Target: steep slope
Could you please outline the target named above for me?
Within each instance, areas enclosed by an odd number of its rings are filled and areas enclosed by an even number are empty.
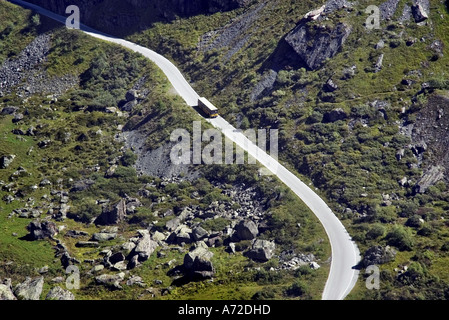
[[[99,30],[120,35],[128,35],[133,32],[145,29],[153,23],[160,21],[170,21],[176,19],[177,16],[191,16],[199,14],[206,14],[235,9],[246,5],[251,1],[247,0],[172,0],[168,1],[156,0],[147,1],[137,0],[115,1],[95,0],[97,1],[75,1],[59,0],[55,1],[41,0],[34,0],[28,2],[33,3],[59,14],[65,15],[67,6],[76,5],[80,8],[81,19],[83,23]]]
[[[321,225],[304,205],[277,181],[271,177],[260,177],[257,166],[212,166],[189,168],[184,176],[172,178],[168,159],[157,159],[162,170],[155,170],[140,158],[161,148],[170,149],[170,132],[175,128],[188,126],[201,118],[176,95],[158,68],[132,52],[94,40],[79,32],[56,28],[48,21],[8,3],[0,3],[0,29],[4,40],[1,52],[2,95],[0,99],[1,115],[1,191],[1,270],[2,286],[19,288],[31,285],[25,277],[33,277],[41,298],[49,298],[62,290],[65,298],[90,299],[177,299],[214,297],[227,299],[244,298],[319,298],[328,273],[330,248]],[[80,271],[80,289],[69,287],[65,281],[67,268]],[[136,155],[125,146],[134,147],[130,135],[144,141]],[[18,35],[24,36],[21,42],[14,41]],[[20,295],[16,289],[11,295]],[[204,281],[212,276],[213,282]]]
[[[364,289],[364,283],[360,283],[359,297],[396,298],[444,298],[447,275],[440,267],[446,260],[448,192],[444,149],[447,133],[444,118],[447,102],[448,32],[448,7],[445,1],[361,1],[355,2],[330,0],[319,3],[290,1],[258,1],[243,11],[232,11],[232,19],[221,23],[220,14],[181,19],[174,25],[159,23],[131,39],[171,56],[189,76],[197,91],[212,98],[225,118],[238,128],[259,127],[280,129],[283,160],[307,177],[324,193],[364,251],[376,245],[396,245],[401,251],[397,258],[380,268],[391,275],[378,295]],[[380,11],[380,29],[366,28],[371,12],[364,13],[369,5],[377,5]],[[409,273],[400,271],[404,265],[413,265],[414,271]],[[326,4],[322,14],[306,14]],[[396,241],[398,237],[409,243],[405,247]],[[430,247],[432,257],[423,258]],[[198,33],[203,35],[198,42]],[[386,289],[390,284],[394,289]]]

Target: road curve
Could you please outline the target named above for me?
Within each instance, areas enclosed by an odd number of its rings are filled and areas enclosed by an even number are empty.
[[[343,300],[354,286],[357,280],[359,272],[354,268],[360,260],[360,254],[358,248],[339,219],[335,215],[325,202],[310,188],[277,161],[246,138],[243,134],[239,132],[222,117],[207,120],[214,126],[222,131],[225,136],[246,151],[280,179],[284,183],[305,203],[318,218],[324,227],[329,239],[332,250],[331,266],[329,276],[322,295],[322,300]],[[82,31],[96,38],[118,44],[139,53],[153,61],[164,73],[180,96],[184,99],[189,106],[197,106],[199,96],[193,89],[180,72],[169,60],[149,49],[138,45],[129,41],[110,36],[81,24]],[[11,2],[32,10],[57,21],[65,24],[66,18],[38,6],[19,0],[9,0]]]

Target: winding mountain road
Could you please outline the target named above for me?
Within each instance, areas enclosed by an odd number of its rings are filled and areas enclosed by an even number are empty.
[[[331,269],[322,296],[322,300],[343,300],[354,286],[357,280],[359,271],[354,268],[360,260],[360,252],[341,222],[323,200],[309,187],[272,157],[260,149],[221,117],[214,119],[207,119],[213,126],[222,131],[225,136],[246,151],[280,179],[284,183],[309,207],[323,225],[328,236],[332,248]],[[153,61],[165,74],[177,92],[186,102],[190,106],[197,106],[199,96],[186,80],[176,66],[167,59],[151,50],[128,41],[107,35],[81,24],[80,29],[91,36],[120,45],[139,53]],[[65,24],[66,17],[56,14],[41,7],[19,0],[9,0],[14,3]]]

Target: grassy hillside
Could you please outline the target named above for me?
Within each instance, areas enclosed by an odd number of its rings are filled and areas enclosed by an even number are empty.
[[[196,181],[180,180],[167,183],[164,179],[138,174],[133,166],[136,157],[118,137],[124,128],[133,128],[139,120],[146,119],[143,128],[148,135],[147,146],[150,150],[166,143],[171,131],[177,128],[190,128],[192,121],[202,119],[176,95],[163,74],[152,63],[125,49],[92,39],[77,31],[61,28],[50,21],[5,2],[0,2],[0,65],[21,57],[21,52],[44,33],[50,35],[49,48],[43,61],[22,72],[28,76],[0,97],[0,108],[17,107],[15,114],[0,115],[0,155],[16,155],[9,167],[0,170],[0,279],[11,278],[14,286],[27,277],[39,277],[39,269],[47,265],[49,270],[42,272],[46,282],[40,299],[44,299],[57,277],[67,278],[56,245],[62,243],[81,271],[81,289],[71,291],[77,299],[243,299],[259,298],[272,299],[319,299],[329,270],[330,247],[322,226],[302,202],[272,177],[258,176],[258,166],[203,166],[198,168],[202,177]],[[264,221],[267,225],[260,237],[277,242],[276,255],[266,263],[254,262],[242,254],[252,243],[242,241],[236,254],[229,254],[226,245],[211,246],[216,274],[213,281],[190,282],[186,284],[175,282],[179,275],[170,273],[171,268],[181,265],[190,245],[180,249],[177,245],[160,246],[140,267],[126,272],[122,290],[113,290],[97,284],[93,276],[118,273],[106,268],[95,275],[90,270],[103,262],[102,250],[120,250],[123,243],[135,236],[138,230],[147,228],[166,232],[165,223],[185,207],[208,208],[215,201],[223,206],[231,203],[225,192],[242,185],[257,190],[257,194],[264,202]],[[91,223],[102,211],[101,203],[116,204],[119,200],[128,197],[139,200],[142,205],[117,226],[118,238],[100,243],[97,248],[79,248],[77,241],[86,241],[106,227]],[[320,269],[312,270],[307,265],[296,270],[277,271],[280,253],[285,250],[314,255],[321,265]],[[27,241],[26,226],[38,217],[55,223],[60,231],[53,240]],[[119,107],[124,101],[127,91],[135,87],[147,94],[131,112],[121,111]],[[217,232],[230,225],[231,220],[199,217],[194,222],[213,232]],[[30,93],[26,90],[27,82],[38,76],[42,91]],[[124,285],[132,275],[142,277],[145,287]],[[87,189],[73,191],[79,183],[90,181]],[[69,206],[66,219],[60,216],[65,206]],[[15,210],[30,212],[37,217],[25,216]],[[82,235],[78,239],[70,235],[74,229]],[[64,79],[69,79],[69,86],[63,87]],[[14,120],[18,113],[24,116],[21,120]],[[171,210],[172,217],[160,215]]]
[[[283,39],[306,13],[321,6],[325,2],[293,1],[259,1],[248,9],[227,13],[232,19],[222,22],[223,14],[180,19],[170,24],[159,23],[152,28],[129,38],[170,56],[184,70],[200,94],[210,97],[228,121],[240,128],[254,127],[279,128],[281,140],[281,159],[317,187],[349,230],[363,252],[375,245],[390,245],[400,251],[392,262],[380,266],[382,274],[380,291],[367,291],[362,275],[358,288],[350,298],[387,299],[438,299],[447,297],[447,274],[442,267],[447,259],[448,227],[446,222],[449,206],[447,178],[436,182],[423,193],[416,192],[416,185],[430,167],[443,164],[430,143],[424,153],[413,148],[423,141],[430,141],[433,131],[410,136],[403,132],[411,124],[420,127],[422,119],[429,119],[430,97],[446,96],[449,60],[448,6],[444,1],[430,1],[429,19],[418,25],[413,18],[402,19],[404,7],[413,3],[400,0],[394,14],[387,20],[382,20],[380,30],[368,30],[364,25],[368,15],[364,12],[368,5],[381,5],[384,1],[359,1],[350,9],[337,10],[322,21],[309,23],[320,27],[343,22],[351,26],[351,33],[338,53],[314,71],[300,64],[299,57],[290,61],[291,51]],[[325,120],[334,109],[345,114],[344,119],[333,121]],[[326,89],[328,78],[339,87],[333,92]],[[383,67],[376,73],[375,66],[383,54]],[[447,103],[438,107],[447,112]],[[410,243],[406,246],[401,246],[402,240]]]

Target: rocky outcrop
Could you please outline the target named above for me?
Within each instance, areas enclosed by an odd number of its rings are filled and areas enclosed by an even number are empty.
[[[395,257],[397,252],[392,248],[389,246],[382,246],[378,245],[380,246],[374,246],[370,248],[365,252],[363,260],[361,262],[362,267],[367,267],[371,265],[375,265],[384,264],[394,260]]]
[[[274,241],[262,240],[258,239],[253,242],[252,248],[245,254],[251,259],[260,262],[265,262],[269,260],[273,257],[274,253],[276,247]]]
[[[11,279],[6,279],[1,283],[0,284],[0,301],[3,300],[17,300],[13,292],[11,284]]]
[[[66,290],[58,286],[55,286],[49,291],[46,297],[46,300],[65,300],[69,301],[71,300],[75,300],[75,296],[68,290]]]
[[[414,191],[418,193],[422,193],[426,191],[428,187],[443,179],[449,167],[449,154],[446,147],[449,143],[449,136],[446,131],[449,125],[449,118],[445,116],[449,111],[449,98],[444,95],[435,93],[430,95],[427,102],[416,115],[416,121],[401,128],[402,133],[409,136],[412,142],[408,147],[416,158],[419,166],[424,170],[423,175],[415,185]]]
[[[215,269],[211,261],[212,256],[213,258],[213,253],[207,250],[207,246],[204,244],[199,246],[195,249],[185,255],[183,267],[184,267],[188,275],[195,278],[212,278],[215,273]]]
[[[141,233],[141,238],[138,239],[135,246],[127,256],[128,263],[127,264],[127,269],[133,269],[145,261],[148,260],[158,246],[158,243],[152,239],[149,233],[145,229],[145,232]]]
[[[139,256],[139,261],[144,261],[148,259],[154,251],[158,245],[157,244],[156,242],[152,240],[149,234],[143,236],[134,249],[134,253]]]
[[[105,286],[107,288],[113,290],[118,290],[122,289],[122,287],[120,283],[125,279],[125,273],[121,272],[120,273],[111,275],[109,274],[105,274],[95,277],[95,280],[96,284]]]
[[[344,23],[340,22],[332,26],[316,23],[308,24],[307,20],[303,20],[285,37],[285,41],[292,47],[297,54],[304,62],[307,67],[312,70],[319,69],[327,59],[335,56],[351,33],[351,27]]]
[[[45,239],[50,238],[57,234],[58,230],[56,224],[50,221],[45,221],[41,222],[40,220],[34,220],[27,226],[27,230],[31,233],[28,236],[30,240],[41,240]]]
[[[8,168],[15,158],[17,156],[13,155],[5,155],[0,158],[0,169],[4,169]]]
[[[39,300],[43,289],[44,279],[44,277],[40,277],[32,279],[32,278],[27,277],[25,281],[24,282],[17,285],[14,290],[15,295],[21,300]]]
[[[251,240],[255,238],[256,238],[259,233],[257,226],[253,221],[249,220],[241,220],[235,227],[235,232],[234,237],[238,240]]]
[[[416,24],[424,21],[428,19],[429,17],[430,4],[429,0],[415,0],[414,3],[411,8],[412,10],[412,15],[415,20]]]
[[[331,111],[325,113],[323,117],[323,123],[328,123],[335,122],[340,120],[344,120],[348,118],[348,114],[342,109],[340,108],[338,108]]]
[[[112,206],[112,208],[104,208],[102,214],[95,219],[94,223],[98,225],[114,225],[119,223],[120,222],[124,221],[126,214],[126,203],[125,199],[121,199],[119,202]]]

